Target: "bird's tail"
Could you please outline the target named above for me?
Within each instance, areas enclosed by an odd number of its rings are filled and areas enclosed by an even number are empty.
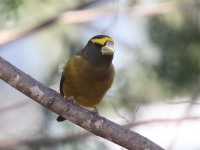
[[[66,120],[64,117],[60,116],[57,118],[58,123],[59,122],[61,122]]]

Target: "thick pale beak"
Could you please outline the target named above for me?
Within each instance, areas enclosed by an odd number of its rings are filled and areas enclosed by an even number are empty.
[[[105,46],[104,45],[101,49],[102,55],[110,55],[114,54],[115,50],[114,48],[114,44],[112,42],[108,41]]]

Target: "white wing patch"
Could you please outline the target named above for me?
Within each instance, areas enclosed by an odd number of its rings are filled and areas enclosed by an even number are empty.
[[[67,60],[66,58],[65,62],[61,62],[58,67],[58,73],[61,74],[63,73],[64,68],[67,61]]]

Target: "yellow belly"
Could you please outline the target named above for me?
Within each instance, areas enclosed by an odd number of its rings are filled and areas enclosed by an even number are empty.
[[[104,69],[100,68],[93,68],[93,66],[91,66],[86,62],[82,61],[78,61],[78,63],[75,61],[71,62],[70,67],[70,69],[67,65],[64,72],[63,71],[63,76],[66,78],[63,85],[63,91],[65,96],[68,97],[72,95],[74,96],[77,103],[85,107],[92,107],[98,104],[103,98],[103,97],[112,84],[114,79],[114,68],[112,64],[109,68]]]

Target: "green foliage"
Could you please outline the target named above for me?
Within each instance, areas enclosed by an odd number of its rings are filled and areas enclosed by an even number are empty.
[[[8,17],[12,15],[15,15],[17,10],[24,2],[24,0],[1,0],[0,5],[0,10],[1,14],[3,14],[7,16]]]
[[[174,16],[169,16],[168,20],[162,16],[163,17],[153,17],[150,19],[149,28],[150,36],[152,40],[159,48],[161,52],[161,59],[160,63],[155,68],[156,71],[161,79],[169,83],[171,86],[170,88],[177,91],[187,89],[192,86],[196,83],[200,72],[200,45],[199,41],[200,37],[200,30],[198,20],[198,15],[190,14],[183,14],[181,22],[176,20]],[[178,27],[177,24],[181,24]]]

